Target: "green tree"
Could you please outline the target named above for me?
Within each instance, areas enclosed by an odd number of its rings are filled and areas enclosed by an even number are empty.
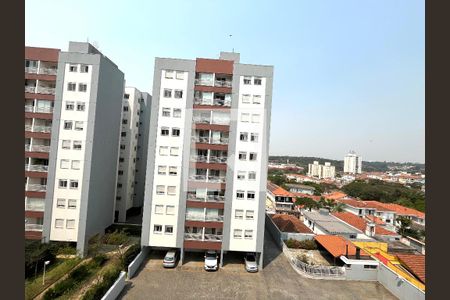
[[[306,210],[307,208],[310,212],[311,210],[312,209],[318,209],[320,206],[317,202],[310,198],[306,197],[296,197],[295,205],[303,205]]]

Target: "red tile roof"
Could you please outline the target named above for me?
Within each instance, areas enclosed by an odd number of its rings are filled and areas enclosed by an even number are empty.
[[[397,257],[402,265],[418,278],[425,284],[425,255],[403,254],[397,254]]]
[[[280,230],[280,231],[284,232],[305,233],[309,234],[313,234],[313,232],[296,217],[292,215],[282,214],[276,214],[271,216],[273,221]]]
[[[327,199],[332,199],[334,200],[342,198],[347,196],[348,195],[344,193],[339,191],[336,191],[328,194],[324,194],[323,197]]]
[[[394,212],[393,210],[388,208],[383,205],[384,203],[374,200],[364,200],[363,202],[370,206],[371,207],[375,208],[378,211],[389,211]]]
[[[346,254],[346,245],[348,245],[348,256],[352,256],[356,255],[356,248],[351,242],[340,236],[330,235],[318,235],[314,237],[316,241],[324,247],[332,256],[336,258]],[[361,249],[360,254],[362,256],[370,256]]]
[[[388,210],[396,212],[397,215],[408,215],[415,216],[419,218],[425,218],[425,213],[419,211],[414,209],[402,206],[397,204],[391,203],[379,203]]]
[[[365,218],[374,223],[380,225],[384,225],[385,223],[381,218],[371,215],[366,215]]]
[[[309,198],[315,201],[319,201],[321,197],[319,196],[312,195],[301,193],[291,193],[293,196],[303,198]]]
[[[273,195],[277,196],[290,197],[294,197],[292,194],[281,187],[269,181],[267,183],[267,188]]]
[[[356,228],[364,233],[365,233],[367,222],[366,220],[360,217],[349,212],[335,212],[331,214],[348,224]],[[375,226],[375,235],[398,235],[397,233],[387,230],[384,228],[380,226]]]

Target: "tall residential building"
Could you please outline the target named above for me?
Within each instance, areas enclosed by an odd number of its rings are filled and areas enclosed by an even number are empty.
[[[53,109],[55,97],[56,74],[60,49],[29,47],[25,47],[25,238],[30,239],[42,239],[43,221],[44,217],[45,199],[47,188],[47,177],[51,135],[51,129],[53,117]]]
[[[273,66],[240,64],[238,53],[221,52],[219,59],[198,58],[194,60],[162,58],[156,58],[155,63],[152,106],[142,233],[141,244],[145,246],[164,248],[176,248],[181,251],[181,264],[186,251],[197,251],[214,250],[220,253],[221,265],[227,252],[256,252],[262,267],[265,213],[266,184],[268,157],[273,71]]]
[[[76,242],[79,254],[84,255],[87,249],[88,240],[97,233],[101,233],[113,222],[118,161],[121,109],[124,90],[124,75],[113,62],[88,43],[70,42],[68,51],[59,53],[55,100],[49,161],[43,235],[46,241],[65,241]]]
[[[344,173],[358,174],[362,173],[362,157],[357,155],[354,151],[350,151],[344,158]]]
[[[308,176],[315,177],[320,177],[320,166],[318,161],[314,161],[313,164],[308,164]]]
[[[140,206],[137,204],[143,202],[136,199],[135,192],[135,187],[137,182],[136,177],[136,168],[138,157],[138,145],[139,139],[144,137],[139,133],[139,129],[144,123],[140,120],[141,112],[141,104],[144,100],[143,95],[139,90],[133,87],[126,87],[124,93],[122,111],[120,139],[119,162],[117,182],[116,200],[115,209],[115,219],[119,222],[125,222],[127,217],[127,212],[130,208]]]
[[[333,179],[335,176],[335,168],[333,165],[332,167],[330,162],[325,162],[325,164],[324,165],[320,165],[318,161],[314,161],[313,164],[308,164],[308,171],[307,175],[312,177],[316,177],[320,179],[329,179],[329,178]]]

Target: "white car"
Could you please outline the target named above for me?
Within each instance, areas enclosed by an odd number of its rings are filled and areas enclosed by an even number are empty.
[[[175,250],[172,250],[168,251],[164,258],[163,263],[163,267],[168,268],[174,268],[176,264],[177,254]]]
[[[205,262],[204,269],[207,271],[216,271],[218,268],[218,257],[216,252],[214,251],[207,251],[205,254]]]
[[[245,268],[247,272],[252,272],[250,273],[258,272],[258,266],[257,264],[255,255],[251,253],[247,253],[244,258],[245,264]]]

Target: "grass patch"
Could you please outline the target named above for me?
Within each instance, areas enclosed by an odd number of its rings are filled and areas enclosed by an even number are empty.
[[[42,285],[42,274],[35,279],[25,280],[25,299],[32,299],[42,292],[49,286],[51,285],[66,274],[82,260],[79,258],[75,258],[73,259],[57,259],[55,263],[51,264],[47,270],[46,268],[45,285]]]
[[[316,242],[312,239],[300,241],[292,239],[289,239],[285,241],[286,246],[289,248],[298,249],[313,250],[317,250],[318,247]]]

